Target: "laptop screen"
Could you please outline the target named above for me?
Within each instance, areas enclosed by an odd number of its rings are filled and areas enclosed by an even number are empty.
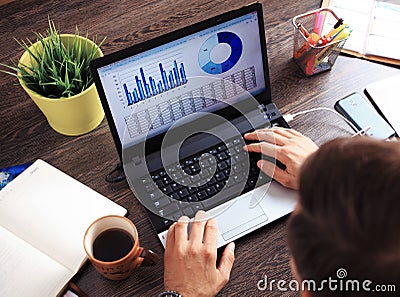
[[[201,111],[214,112],[225,107],[221,102],[234,103],[244,99],[248,92],[254,96],[266,91],[264,66],[260,36],[259,23],[257,10],[163,44],[96,68],[121,144],[123,148],[142,141],[147,137],[155,136],[165,132],[173,123],[187,115]],[[221,100],[213,100],[211,95],[220,94]],[[206,79],[215,79],[214,83]],[[221,80],[228,82],[220,84]]]

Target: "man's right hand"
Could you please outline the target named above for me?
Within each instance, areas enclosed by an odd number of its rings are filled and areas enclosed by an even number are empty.
[[[292,129],[276,127],[272,128],[269,128],[257,130],[251,133],[245,134],[244,138],[248,140],[256,140],[260,142],[254,143],[245,146],[244,149],[250,152],[262,153],[263,154],[274,158],[282,163],[286,166],[285,170],[266,160],[262,160],[258,161],[257,166],[267,174],[286,187],[297,190],[299,186],[299,180],[300,168],[309,155],[316,151],[318,147],[311,139]]]

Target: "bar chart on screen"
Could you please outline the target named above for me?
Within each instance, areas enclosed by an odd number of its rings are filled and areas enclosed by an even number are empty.
[[[154,129],[165,127],[178,120],[193,113],[203,111],[211,107],[241,95],[250,90],[257,87],[255,68],[253,65],[220,79],[200,80],[194,76],[190,78],[192,84],[194,83],[195,87],[190,88],[174,96],[167,99],[134,111],[124,118],[128,134],[131,139],[144,134]]]
[[[128,69],[119,73],[120,83],[123,88],[123,92],[127,105],[129,106],[152,97],[183,85],[187,83],[187,79],[184,64],[178,54],[178,56],[169,57],[169,58],[162,61],[153,63],[148,65],[144,65],[138,69]]]

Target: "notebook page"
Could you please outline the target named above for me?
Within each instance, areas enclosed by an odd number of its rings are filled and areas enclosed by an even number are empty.
[[[366,54],[381,56],[400,60],[400,35],[398,31],[400,27],[400,5],[399,5],[377,1],[375,4],[375,9],[371,25],[371,29],[366,50]]]
[[[104,215],[113,214],[124,215],[127,211],[120,206],[69,176],[41,160],[37,160],[32,166],[27,169],[0,192],[0,224],[11,232],[71,270],[76,272],[86,258],[83,246],[84,233],[91,222]]]
[[[350,50],[361,54],[365,54],[366,44],[367,39],[369,34],[369,28],[371,20],[371,13],[374,6],[374,0],[329,0],[329,6],[336,14],[339,18],[343,18],[345,24],[349,24],[350,28],[353,30],[349,38],[344,45],[344,49]],[[324,27],[333,28],[334,23],[333,22],[327,26]],[[328,32],[324,32],[325,35]]]
[[[63,288],[65,284],[74,274],[73,272],[31,246],[27,243],[0,226],[0,296],[14,297],[27,296],[55,296]]]

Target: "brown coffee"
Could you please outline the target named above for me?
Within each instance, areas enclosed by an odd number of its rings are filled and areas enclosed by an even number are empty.
[[[94,241],[93,246],[93,254],[94,258],[104,262],[110,262],[118,260],[122,258],[128,254],[132,249],[134,245],[134,240],[130,234],[126,231],[122,229],[116,228],[112,228],[104,231],[98,235]]]

